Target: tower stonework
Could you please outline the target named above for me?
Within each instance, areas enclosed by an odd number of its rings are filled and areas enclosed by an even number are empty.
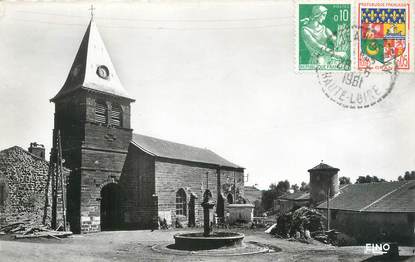
[[[331,198],[339,192],[338,168],[335,168],[321,162],[320,164],[311,169],[307,170],[310,174],[310,194],[312,205],[316,205],[326,200],[328,191]]]
[[[130,124],[130,104],[135,101],[129,97],[118,78],[113,65],[93,19],[91,19],[76,56],[66,81],[62,88],[51,101],[55,103],[54,142],[59,129],[61,136],[63,157],[65,161],[64,165],[72,171],[68,180],[67,200],[67,215],[71,230],[75,233],[101,231],[101,216],[122,217],[121,209],[116,213],[109,214],[101,209],[102,190],[110,185],[117,185],[126,158],[128,146],[132,138],[132,130]],[[118,187],[114,186],[110,191]],[[119,191],[118,196],[123,195]]]

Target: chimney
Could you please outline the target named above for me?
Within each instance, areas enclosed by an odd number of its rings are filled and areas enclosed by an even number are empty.
[[[43,159],[45,159],[45,150],[44,145],[33,142],[34,143],[30,143],[30,147],[29,147],[28,151],[34,155],[35,155]]]

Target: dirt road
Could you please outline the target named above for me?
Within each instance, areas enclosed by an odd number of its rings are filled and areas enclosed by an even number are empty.
[[[169,255],[153,251],[151,247],[157,244],[173,242],[173,235],[182,231],[170,230],[160,230],[152,232],[147,230],[141,231],[121,231],[105,232],[83,235],[75,235],[69,238],[60,240],[51,239],[23,240],[17,241],[4,236],[0,238],[0,262],[30,261],[46,262],[50,261],[59,262],[74,261],[78,262],[107,261],[228,261],[326,261],[377,261],[376,257],[364,254],[364,247],[333,247],[316,242],[312,244],[306,244],[274,238],[260,231],[253,231],[247,230],[243,232],[246,236],[244,241],[253,241],[278,247],[282,250],[278,252],[243,256],[217,257]],[[405,248],[401,251],[408,255],[398,261],[415,261],[415,256],[409,256],[413,251]]]

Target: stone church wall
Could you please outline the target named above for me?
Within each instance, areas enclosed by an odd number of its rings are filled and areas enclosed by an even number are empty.
[[[221,172],[221,176],[220,181],[221,191],[222,195],[226,198],[229,194],[231,194],[233,198],[233,203],[244,203],[245,201],[243,200],[244,196],[244,174],[242,170],[226,169],[222,169]]]
[[[155,190],[154,169],[154,157],[146,154],[133,145],[130,144],[126,161],[120,179],[120,184],[125,191],[126,195],[125,208],[125,223],[128,228],[142,229],[143,228],[151,228],[154,222],[153,220],[157,213],[156,200],[154,197]]]
[[[81,173],[81,189],[80,200],[81,204],[80,211],[80,217],[81,233],[99,232],[101,230],[100,226],[101,222],[100,214],[101,192],[102,188],[108,184],[113,183],[117,183],[120,176],[120,172],[106,172],[91,170],[83,170]]]
[[[156,189],[156,193],[158,197],[158,210],[161,217],[167,216],[167,221],[172,221],[173,225],[177,218],[183,225],[188,225],[188,214],[185,216],[176,217],[176,194],[178,190],[182,188],[186,193],[186,202],[189,202],[191,193],[196,194],[197,198],[195,201],[195,225],[203,223],[203,210],[200,204],[203,200],[203,195],[206,190],[210,191],[214,200],[216,201],[217,193],[217,175],[215,166],[208,167],[205,165],[200,164],[174,160],[163,159],[155,162]],[[187,208],[187,213],[189,213],[189,208]]]
[[[178,190],[182,188],[186,193],[186,200],[189,205],[190,195],[192,194],[196,195],[195,206],[195,224],[200,226],[203,222],[203,210],[201,206],[203,199],[203,195],[206,190],[210,190],[213,200],[218,205],[218,187],[223,188],[225,196],[232,191],[238,198],[243,196],[243,190],[244,186],[243,175],[242,171],[226,170],[220,170],[221,175],[218,181],[218,167],[213,165],[195,163],[184,161],[164,159],[159,159],[155,164],[156,186],[156,193],[158,197],[158,211],[160,217],[167,216],[173,224],[178,219],[184,226],[188,224],[189,208],[187,208],[187,215],[176,217],[176,194]],[[235,177],[236,190],[234,190],[233,182]],[[222,184],[224,180],[227,184]],[[218,182],[222,183],[219,186]],[[215,205],[214,210],[217,210]]]

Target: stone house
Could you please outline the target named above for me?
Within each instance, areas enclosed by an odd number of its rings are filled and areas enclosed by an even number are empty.
[[[71,229],[75,233],[126,228],[134,229],[154,227],[158,219],[174,224],[178,220],[184,225],[192,226],[201,222],[202,216],[200,204],[204,194],[208,194],[216,201],[216,212],[219,217],[223,216],[227,204],[242,201],[244,194],[244,169],[228,161],[209,150],[176,143],[133,133],[130,123],[131,105],[135,100],[129,96],[120,81],[93,19],[91,19],[77,53],[65,83],[56,96],[51,99],[55,106],[54,141],[59,130],[62,140],[62,153],[65,160],[65,167],[71,170],[67,193],[68,218]]]
[[[0,151],[0,225],[3,225],[16,222],[27,222],[35,224],[40,224],[44,222],[49,225],[51,218],[51,189],[47,187],[49,164],[44,158],[45,154],[45,150],[43,146],[36,143],[32,143],[28,151],[16,146]],[[62,209],[60,208],[57,215],[58,222],[62,220]],[[68,170],[64,170],[65,175]]]
[[[296,208],[304,206],[309,206],[310,204],[310,193],[306,192],[298,191],[299,192],[288,193],[281,196],[274,200],[274,204],[273,209],[279,213],[284,213]]]

